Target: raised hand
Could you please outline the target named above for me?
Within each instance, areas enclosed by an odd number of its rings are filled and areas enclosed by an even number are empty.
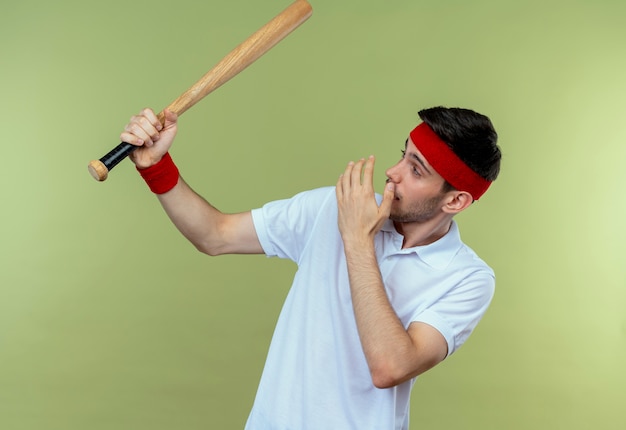
[[[375,193],[373,185],[373,177],[375,158],[371,155],[367,160],[361,159],[356,163],[350,162],[336,184],[336,193],[338,205],[338,224],[344,243],[348,242],[360,245],[364,245],[372,241],[374,236],[380,229],[389,216],[391,206],[394,196],[394,187],[393,183],[387,183],[380,207],[375,198]]]

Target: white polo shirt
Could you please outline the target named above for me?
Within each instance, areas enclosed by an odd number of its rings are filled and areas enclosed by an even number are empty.
[[[246,430],[367,430],[408,429],[409,399],[414,379],[389,389],[378,389],[373,385],[358,334],[353,311],[343,244],[337,225],[337,206],[334,187],[326,187],[298,194],[290,199],[272,202],[252,211],[253,220],[261,245],[267,255],[290,259],[297,263],[298,269],[277,323],[253,407],[246,425]],[[444,237],[429,245],[402,250],[402,238],[389,220],[375,237],[376,254],[387,293],[393,307],[406,328],[414,321],[425,322],[440,331],[447,341],[449,355],[463,344],[486,310],[493,296],[495,283],[493,271],[469,248],[461,242],[456,222]]]

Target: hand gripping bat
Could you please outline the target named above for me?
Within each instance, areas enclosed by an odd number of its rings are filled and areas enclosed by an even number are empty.
[[[179,116],[206,96],[235,76],[259,58],[309,18],[312,14],[312,6],[305,0],[297,0],[249,37],[229,53],[193,85],[165,108],[179,115]],[[100,159],[91,161],[88,166],[89,173],[98,181],[104,181],[108,176],[108,172],[138,147],[123,142]],[[164,124],[164,111],[158,114],[159,121]]]

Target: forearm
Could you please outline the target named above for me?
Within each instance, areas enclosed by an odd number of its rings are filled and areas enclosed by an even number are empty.
[[[156,194],[167,215],[179,231],[199,250],[210,255],[217,255],[222,244],[220,240],[220,224],[223,214],[199,195],[193,191],[180,176],[178,182],[175,187],[166,193]]]
[[[354,311],[360,339],[370,370],[374,384],[382,388],[396,385],[415,376],[422,369],[416,368],[417,352],[411,338],[389,302],[378,265],[373,244],[365,242],[360,244],[346,244],[345,250]]]
[[[350,162],[339,179],[336,188],[338,208],[338,225],[344,245],[355,318],[361,342],[368,364],[374,385],[380,388],[392,387],[418,375],[431,368],[445,358],[447,350],[447,343],[439,331],[427,324],[416,322],[405,328],[392,307],[386,293],[375,252],[374,239],[389,216],[394,196],[394,184],[390,182],[386,184],[382,202],[378,206],[373,189],[373,176],[374,158],[370,156],[367,161],[361,160],[355,164]]]
[[[191,189],[180,176],[177,183],[169,192],[157,195],[160,202],[168,216],[180,232],[200,251],[212,256],[226,254],[263,254],[263,249],[257,236],[250,211],[231,214],[227,214],[220,211]]]
[[[133,116],[120,136],[123,141],[137,146],[130,156],[143,178],[151,189],[158,197],[161,204],[172,221],[181,233],[199,250],[210,255],[217,255],[227,253],[263,253],[262,248],[257,237],[250,212],[234,214],[223,214],[191,189],[180,176],[177,168],[168,153],[177,132],[177,116],[173,113],[164,109],[165,119],[163,125],[151,109],[143,109],[139,115]]]

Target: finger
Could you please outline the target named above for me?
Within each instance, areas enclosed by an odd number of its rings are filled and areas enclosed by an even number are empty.
[[[361,184],[361,178],[364,161],[364,159],[360,159],[354,166],[351,173],[351,187],[355,187]]]
[[[126,125],[123,131],[120,136],[121,141],[132,144],[136,146],[141,146],[145,144],[146,140],[150,139],[149,135],[140,127],[135,124],[136,117],[132,117],[130,122]]]
[[[141,111],[140,116],[145,117],[154,128],[160,131],[163,127],[160,121],[157,116],[152,109],[148,108],[145,108]]]
[[[143,146],[145,142],[143,142],[145,141],[134,134],[125,131],[120,134],[120,138],[121,142],[123,142],[131,144],[135,146]]]
[[[362,182],[364,187],[369,190],[373,190],[373,176],[375,160],[374,156],[370,155],[365,163],[363,171],[363,180]]]
[[[341,183],[343,192],[346,193],[350,190],[352,173],[355,165],[353,161],[350,161],[346,167],[343,174],[341,176]]]
[[[338,180],[336,184],[336,196],[338,201],[342,199],[343,195],[343,185],[342,187],[343,181],[343,179],[344,173],[340,174]]]
[[[159,129],[157,128],[162,128],[161,124],[156,117],[151,119],[149,114],[148,116],[142,115],[138,115],[131,118],[131,122],[127,126],[125,130],[136,135],[143,140],[145,145],[149,147],[153,145],[160,138]],[[156,124],[152,121],[155,120]]]
[[[137,123],[137,119],[133,117],[130,123],[126,125],[123,132],[120,136],[121,140],[125,142],[141,146],[142,145],[151,146],[153,143],[152,139],[150,135],[142,126]]]
[[[134,123],[135,129],[138,127],[142,129],[150,138],[153,142],[159,139],[159,132],[162,128],[162,124],[160,122],[152,112],[148,116],[144,115],[136,116]]]
[[[391,210],[391,206],[395,196],[395,184],[391,182],[387,182],[383,194],[383,199],[379,208],[379,212],[385,217],[383,218],[388,218]]]

